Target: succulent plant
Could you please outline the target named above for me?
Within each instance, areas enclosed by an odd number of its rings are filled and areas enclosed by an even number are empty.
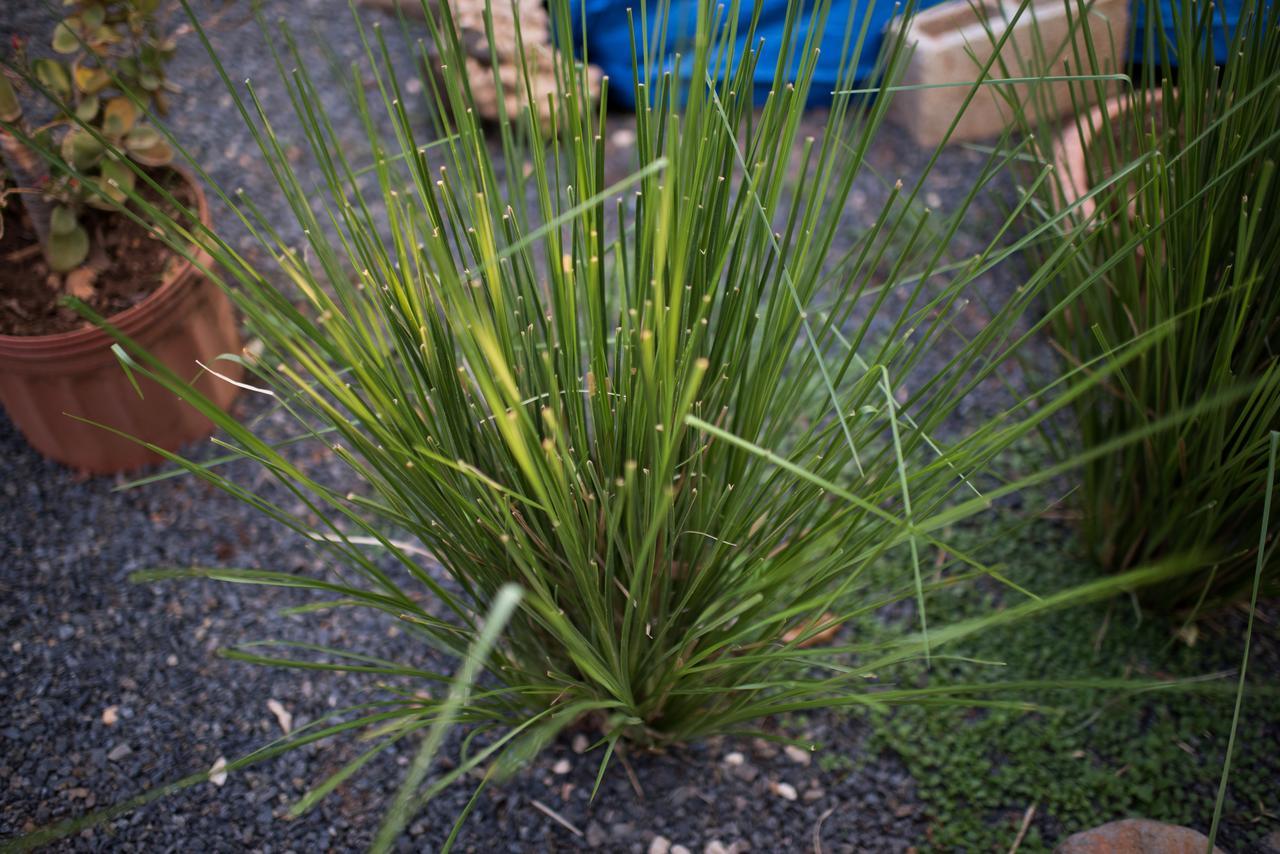
[[[0,194],[0,207],[15,194],[22,199],[52,271],[65,273],[82,264],[90,252],[90,238],[80,219],[86,206],[109,209],[126,201],[137,177],[125,157],[143,166],[162,166],[172,161],[173,152],[161,135],[143,120],[147,110],[163,114],[167,109],[165,67],[175,48],[172,38],[162,34],[156,13],[160,0],[62,0],[68,12],[54,27],[51,43],[55,56],[26,61],[24,46],[16,42],[10,66],[17,69],[54,103],[58,114],[52,124],[29,128],[14,82],[0,73],[0,151],[11,187]],[[50,170],[39,149],[49,150],[52,143],[69,169]]]

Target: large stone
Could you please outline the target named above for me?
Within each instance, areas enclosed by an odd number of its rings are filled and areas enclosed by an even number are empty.
[[[1079,76],[1083,57],[1089,56],[1085,40],[1086,29],[1097,65],[1096,74],[1122,71],[1123,51],[1128,39],[1129,0],[1086,0],[1084,16],[1075,3],[1052,0],[1035,0],[1014,20],[1020,4],[1012,0],[949,0],[904,20],[900,18],[889,24],[890,36],[905,27],[904,41],[913,49],[899,85],[906,87],[891,103],[890,118],[909,131],[917,143],[930,149],[946,139],[955,142],[993,137],[1015,121],[1009,97],[1046,121],[1072,112],[1095,92],[1095,85],[1061,81],[1033,84],[994,84],[986,81],[966,106],[971,87],[1006,32],[1013,28],[987,73],[991,79]],[[948,138],[947,132],[958,113],[962,115]]]
[[[1070,836],[1055,849],[1055,854],[1206,854],[1209,840],[1205,835],[1192,829],[1145,819],[1126,819],[1108,823]],[[1213,854],[1225,854],[1216,845]]]
[[[515,6],[510,2],[491,2],[487,10],[492,23],[493,43],[491,50],[485,0],[451,0],[449,6],[464,54],[465,70],[478,113],[486,120],[498,121],[504,112],[509,121],[517,121],[528,102],[528,92],[532,91],[532,106],[545,130],[549,128],[551,117],[548,95],[559,96],[556,73],[559,55],[554,45],[551,22],[541,0],[516,0]],[[420,0],[359,0],[363,5],[389,12],[420,18],[425,14]],[[586,68],[587,87],[593,102],[600,95],[601,73],[596,66]],[[501,81],[502,111],[498,110],[499,92],[494,80],[493,60],[497,61],[497,76]],[[520,56],[521,46],[526,54],[522,63]],[[518,12],[519,17],[518,38],[516,16]],[[528,88],[525,79],[526,68],[528,72]],[[432,1],[432,8],[440,8]]]

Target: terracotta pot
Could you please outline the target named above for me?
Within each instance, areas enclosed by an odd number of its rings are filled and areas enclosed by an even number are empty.
[[[211,433],[213,424],[190,405],[157,384],[136,376],[141,398],[110,349],[115,340],[98,328],[84,328],[69,332],[34,336],[0,335],[0,403],[33,447],[49,458],[85,472],[101,474],[132,470],[164,459],[135,442],[69,416],[85,418],[170,450]],[[224,352],[240,353],[241,345],[236,319],[228,297],[184,258],[157,290],[136,305],[107,319],[181,376],[194,377],[201,372],[196,360],[206,363]],[[237,387],[205,374],[196,386],[223,409],[235,399]],[[206,196],[188,173],[178,171],[194,190],[200,221],[209,224]],[[221,361],[215,370],[238,379],[237,366]],[[200,262],[207,266],[212,259],[200,252]]]
[[[1055,141],[1053,149],[1054,168],[1058,179],[1058,193],[1064,208],[1087,195],[1090,189],[1087,155],[1093,144],[1095,136],[1104,129],[1103,119],[1104,113],[1113,125],[1123,119],[1131,107],[1131,95],[1116,96],[1095,107],[1076,124],[1071,121]],[[1158,114],[1162,103],[1163,91],[1150,89],[1146,94],[1148,110]],[[1084,198],[1079,207],[1079,218],[1087,222],[1096,210],[1095,198]]]

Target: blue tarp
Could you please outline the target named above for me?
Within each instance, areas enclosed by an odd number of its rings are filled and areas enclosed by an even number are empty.
[[[640,0],[569,0],[575,28],[580,28],[585,11],[587,56],[610,78],[609,103],[633,108],[633,69],[631,35],[627,10],[632,9],[637,41],[641,36]],[[857,80],[871,79],[882,42],[882,31],[902,5],[894,0],[833,0],[819,46],[821,58],[814,77],[809,99],[811,105],[828,104],[837,85],[850,14],[855,15],[850,48],[855,42],[864,17],[868,15],[867,34],[858,60]],[[755,37],[764,42],[756,78],[756,99],[759,104],[768,92],[779,54],[786,23],[788,0],[763,0]],[[699,4],[698,0],[671,0],[667,36],[667,50],[663,68],[669,68],[672,54],[691,55]],[[739,16],[739,33],[747,31],[754,13],[752,0],[742,0]],[[803,44],[808,33],[810,4],[806,4],[795,33],[796,44]],[[651,40],[660,22],[655,20],[657,0],[647,0],[648,20]],[[934,5],[943,0],[917,0],[918,8]]]
[[[1214,58],[1217,63],[1223,64],[1227,61],[1230,43],[1246,4],[1247,0],[1215,0],[1212,7],[1213,21],[1212,25]],[[1148,10],[1142,0],[1132,0],[1134,37],[1131,60],[1135,63],[1142,63],[1147,42],[1148,18],[1155,9]],[[1181,5],[1167,0],[1161,0],[1159,20],[1167,34],[1168,43],[1173,44],[1175,40],[1175,16],[1181,12]],[[1156,40],[1154,59],[1158,64],[1161,60],[1161,50]],[[1273,0],[1266,0],[1260,7],[1270,6]],[[1176,56],[1171,64],[1176,65]]]
[[[585,17],[587,54],[610,78],[610,103],[633,108],[633,69],[631,35],[627,9],[632,9],[638,40],[641,35],[640,3],[646,2],[651,43],[656,43],[655,32],[660,23],[656,18],[657,0],[569,0],[575,30],[579,30]],[[857,79],[869,83],[873,76],[885,26],[905,3],[888,0],[833,0],[820,45],[821,57],[810,94],[811,105],[829,103],[831,91],[835,88],[850,15],[854,15],[854,36],[868,15],[867,36],[857,65]],[[788,0],[757,0],[763,4],[755,37],[764,40],[763,54],[758,66],[756,84],[756,102],[762,101],[770,85],[784,31]],[[670,0],[666,55],[661,68],[669,68],[673,53],[690,54],[700,0]],[[1214,50],[1218,62],[1225,62],[1230,35],[1220,27],[1223,13],[1232,32],[1245,4],[1257,0],[1215,0]],[[1135,61],[1141,61],[1147,13],[1140,0],[1134,0]],[[1173,38],[1174,3],[1182,0],[1161,0],[1163,25]],[[739,32],[745,31],[753,14],[753,0],[741,0]],[[808,33],[808,3],[796,35],[802,41]],[[918,0],[916,8],[923,9],[942,0]]]

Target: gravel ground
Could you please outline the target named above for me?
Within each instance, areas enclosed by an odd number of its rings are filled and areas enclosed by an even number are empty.
[[[301,540],[258,518],[233,500],[189,479],[174,479],[134,491],[112,492],[116,478],[82,479],[34,454],[6,422],[0,422],[0,459],[6,460],[0,541],[0,625],[6,646],[0,677],[10,696],[0,711],[0,838],[103,807],[256,748],[281,733],[267,701],[278,700],[299,726],[333,707],[359,702],[373,682],[265,669],[216,657],[217,647],[265,637],[291,638],[405,659],[420,656],[386,621],[352,612],[329,623],[277,617],[275,611],[304,600],[288,591],[206,583],[130,584],[128,573],[147,567],[209,565],[265,567],[289,570],[321,559]],[[827,850],[904,851],[923,831],[909,776],[889,758],[861,756],[861,725],[843,716],[812,716],[807,733],[859,767],[856,771],[827,772],[802,764],[764,743],[708,742],[668,755],[635,755],[629,761],[644,790],[641,798],[617,766],[589,805],[596,760],[575,754],[571,738],[562,739],[527,771],[483,797],[460,838],[461,850],[541,851],[587,847],[644,851],[655,833],[699,851],[712,841],[749,843],[754,851],[803,850],[819,830]],[[356,756],[358,747],[349,741],[308,748],[230,777],[222,788],[204,783],[63,843],[67,850],[157,851],[185,848],[196,839],[208,850],[349,850],[367,846],[408,755],[389,755],[302,819],[286,821],[282,814],[309,786]],[[410,850],[437,848],[470,794],[460,786],[440,797],[413,825],[403,845]],[[319,476],[342,476],[322,455],[308,461]],[[538,810],[535,800],[573,824],[581,837]],[[773,792],[774,783],[794,786],[794,802]],[[273,499],[286,500],[271,483],[258,483]],[[268,421],[268,434],[286,426]]]
[[[216,648],[257,638],[282,637],[353,648],[388,657],[422,655],[379,618],[349,612],[329,623],[278,617],[277,610],[304,601],[289,591],[200,583],[139,586],[127,582],[129,572],[149,567],[207,565],[293,569],[322,559],[302,541],[206,486],[180,478],[120,494],[113,479],[85,480],[37,457],[0,415],[0,618],[6,650],[0,673],[9,700],[0,709],[0,838],[96,809],[249,751],[280,733],[268,700],[278,701],[299,725],[333,707],[358,702],[373,682],[262,669],[216,657]],[[863,725],[843,715],[810,716],[804,736],[826,744],[844,771],[823,771],[760,743],[712,741],[665,755],[634,755],[629,760],[643,791],[616,769],[588,804],[596,766],[564,738],[522,775],[482,796],[460,839],[462,850],[540,851],[583,848],[645,852],[656,833],[696,852],[745,842],[756,852],[812,849],[820,839],[824,851],[903,851],[925,835],[913,783],[893,757],[862,755]],[[288,851],[347,850],[367,844],[408,757],[390,751],[307,816],[285,821],[284,810],[310,785],[358,754],[354,744],[311,747],[230,777],[222,788],[205,783],[73,838],[62,846],[69,850],[163,851],[180,849]],[[243,185],[289,240],[291,217],[267,191],[271,178],[202,50],[188,34],[169,75],[187,90],[175,103],[171,124],[216,181],[228,189]],[[253,79],[272,122],[288,143],[292,113],[246,3],[213,3],[201,7],[232,80]],[[326,46],[346,62],[360,54],[343,0],[268,1],[267,16],[286,15],[302,37],[306,63],[321,76]],[[945,211],[963,194],[983,155],[958,149],[946,153],[924,193],[927,203]],[[435,800],[401,843],[406,850],[435,848],[470,795],[460,787]],[[876,142],[869,162],[887,179],[917,173],[928,157],[889,128]],[[8,0],[0,17],[0,36],[48,32],[46,5],[40,0]],[[968,220],[958,251],[972,252],[999,221],[993,193]],[[340,88],[325,91],[326,106],[357,152],[364,146]],[[215,205],[217,225],[253,259],[259,253],[229,212]],[[875,211],[886,185],[869,177],[854,193],[856,211]],[[995,297],[1015,286],[1018,270],[1009,266],[980,284]],[[994,391],[959,410],[962,420],[991,410],[1000,400]],[[343,477],[332,459],[320,453],[306,462],[323,477]],[[393,55],[406,56],[409,50],[393,27],[386,33]],[[960,327],[977,328],[985,317],[972,305]],[[616,151],[610,168],[625,175],[628,151]],[[288,425],[268,418],[267,435],[284,436]],[[274,500],[288,501],[278,486],[257,482]],[[314,177],[305,153],[297,152],[299,170]],[[237,414],[252,418],[258,404],[246,400]]]

